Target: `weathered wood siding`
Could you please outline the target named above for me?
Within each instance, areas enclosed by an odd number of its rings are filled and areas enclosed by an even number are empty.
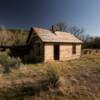
[[[72,45],[74,44],[60,44],[59,46],[60,48],[60,52],[59,50],[60,54],[59,52],[60,56],[59,54],[60,58],[60,61],[69,60],[73,59],[80,58],[81,54],[81,44],[76,44],[76,52],[74,55],[72,52]],[[47,61],[53,61],[54,59],[54,44],[46,43],[44,46],[44,60]]]
[[[54,48],[53,44],[48,44],[47,42],[44,46],[44,61],[50,61],[54,60]]]
[[[29,54],[26,56],[25,56],[27,60],[31,61],[32,62],[40,62],[44,60],[44,48],[43,43],[39,37],[34,33],[33,35],[32,33],[31,39],[29,41],[31,47],[30,50]],[[39,47],[38,45],[39,43]]]
[[[79,44],[76,45],[76,54],[72,54],[72,44],[63,44],[61,45],[60,46],[60,60],[68,60],[72,59],[79,58],[81,54],[81,45]]]

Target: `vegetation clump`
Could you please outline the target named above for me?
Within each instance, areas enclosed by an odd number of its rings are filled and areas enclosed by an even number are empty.
[[[17,57],[18,58],[13,57],[10,57],[7,52],[4,52],[0,53],[0,72],[5,72],[3,73],[9,72],[12,68],[16,68],[20,67],[21,63],[21,59]]]

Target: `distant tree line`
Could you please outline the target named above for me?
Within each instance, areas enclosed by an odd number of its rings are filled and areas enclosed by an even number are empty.
[[[100,49],[100,37],[90,37],[85,41],[84,42],[84,46],[83,44],[84,48],[96,49]]]
[[[69,32],[73,34],[78,38],[83,41],[83,48],[87,48],[96,49],[100,49],[100,37],[95,37],[89,36],[87,33],[86,35],[83,28],[76,27],[78,26],[73,25],[69,26],[71,25],[66,25],[66,24],[62,22],[59,22],[55,24],[50,27],[50,30],[56,31],[60,31]]]

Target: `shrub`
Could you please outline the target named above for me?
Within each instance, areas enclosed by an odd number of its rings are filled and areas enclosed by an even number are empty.
[[[56,87],[56,84],[59,78],[59,76],[57,72],[56,73],[55,69],[52,68],[54,67],[49,67],[47,71],[47,75],[49,80],[50,85],[53,85],[51,86]]]
[[[100,72],[100,67],[97,67],[96,70],[98,72]]]
[[[10,57],[6,52],[2,52],[1,54],[0,52],[0,62],[1,66],[0,71],[7,72],[9,72],[11,68],[18,68],[19,67],[21,63],[21,59],[19,58]]]

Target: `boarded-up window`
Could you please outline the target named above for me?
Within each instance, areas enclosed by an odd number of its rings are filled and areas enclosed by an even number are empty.
[[[76,44],[72,45],[72,54],[76,54],[76,45],[74,45]]]

